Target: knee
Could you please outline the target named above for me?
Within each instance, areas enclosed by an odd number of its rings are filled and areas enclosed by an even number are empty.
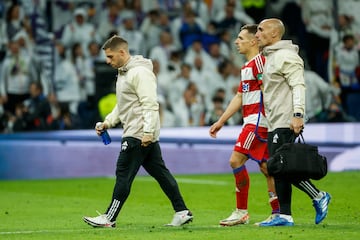
[[[235,159],[231,158],[229,161],[229,165],[234,169],[235,169],[241,166],[241,165],[238,160],[237,162]]]
[[[248,156],[244,154],[234,151],[233,152],[230,158],[229,163],[229,165],[233,168],[231,169],[236,169],[243,166],[246,162],[248,160]]]

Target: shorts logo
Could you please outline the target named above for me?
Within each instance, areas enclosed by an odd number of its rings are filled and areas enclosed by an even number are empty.
[[[128,148],[128,142],[126,141],[124,141],[121,146],[121,150],[124,151]]]
[[[235,145],[235,146],[240,147],[241,147],[241,143],[239,142],[238,141]]]
[[[278,139],[279,139],[277,132],[273,137],[273,141],[272,142],[274,143],[278,143]]]

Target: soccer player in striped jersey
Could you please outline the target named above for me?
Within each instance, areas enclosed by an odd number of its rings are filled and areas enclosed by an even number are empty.
[[[252,159],[258,163],[261,172],[265,175],[268,187],[269,201],[272,209],[272,213],[269,218],[279,213],[279,205],[275,190],[274,181],[272,177],[268,175],[266,162],[269,156],[267,146],[267,122],[264,109],[261,89],[262,81],[262,74],[265,58],[260,54],[257,40],[255,37],[257,30],[257,24],[247,24],[242,27],[235,42],[238,52],[244,55],[247,61],[241,70],[241,79],[237,93],[233,98],[220,118],[210,128],[209,132],[211,137],[216,138],[217,133],[224,125],[227,120],[234,114],[241,109],[244,121],[241,133],[239,135],[230,158],[230,162],[235,180],[236,192],[236,208],[229,217],[220,221],[220,225],[225,226],[231,226],[249,223],[248,203],[249,177],[245,164],[248,159]]]

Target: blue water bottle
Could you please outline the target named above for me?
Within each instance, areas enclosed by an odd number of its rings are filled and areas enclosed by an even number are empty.
[[[105,129],[103,129],[100,135],[100,137],[101,137],[104,144],[105,145],[107,145],[111,143],[111,138],[107,130]],[[99,122],[96,124],[96,128],[101,128],[99,129],[103,128],[103,123]]]

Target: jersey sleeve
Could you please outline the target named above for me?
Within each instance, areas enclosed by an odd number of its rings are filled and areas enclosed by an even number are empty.
[[[257,80],[259,85],[262,85],[262,76],[264,68],[265,62],[265,57],[259,54],[259,55],[256,56],[254,60],[255,62],[255,67],[253,69],[254,72],[253,73]]]

